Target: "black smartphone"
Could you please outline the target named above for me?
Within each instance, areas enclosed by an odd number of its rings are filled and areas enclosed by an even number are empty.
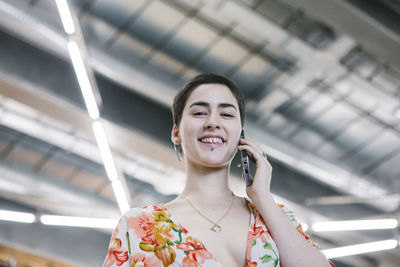
[[[249,160],[248,156],[246,152],[247,151],[241,150],[241,160],[243,172],[243,176],[245,180],[246,184],[246,186],[250,186],[252,184],[252,180],[250,178]],[[244,132],[242,129],[241,136],[240,136],[243,140],[244,138]]]

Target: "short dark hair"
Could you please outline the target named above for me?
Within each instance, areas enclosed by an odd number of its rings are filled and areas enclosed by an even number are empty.
[[[245,102],[243,96],[234,82],[223,76],[215,74],[209,73],[205,74],[201,74],[194,77],[190,80],[179,90],[174,99],[172,108],[173,118],[173,123],[179,127],[181,121],[183,110],[186,104],[187,100],[194,89],[203,84],[219,84],[226,85],[235,97],[238,103],[240,115],[241,122],[242,128],[245,120]]]

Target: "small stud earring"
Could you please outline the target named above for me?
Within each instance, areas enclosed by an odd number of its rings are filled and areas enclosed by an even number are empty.
[[[177,157],[180,163],[182,160],[179,154],[181,152],[179,152],[176,144],[174,142],[174,149],[176,153]]]

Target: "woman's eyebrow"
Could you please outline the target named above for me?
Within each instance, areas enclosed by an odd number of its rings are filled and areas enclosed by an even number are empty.
[[[197,102],[195,102],[191,104],[189,108],[192,108],[194,106],[201,106],[208,107],[211,105],[207,102],[201,101]],[[227,107],[231,107],[235,109],[236,110],[237,110],[235,106],[233,104],[227,103],[222,103],[218,104],[218,107],[226,108]]]
[[[233,104],[227,103],[221,103],[217,106],[219,107],[223,107],[223,108],[227,107],[231,107],[235,109],[236,110],[237,110],[235,106]]]

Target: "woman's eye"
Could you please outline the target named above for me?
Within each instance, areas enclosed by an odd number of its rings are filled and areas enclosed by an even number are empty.
[[[192,115],[199,116],[206,115],[206,113],[204,112],[199,111],[199,112],[192,113],[194,114]]]
[[[235,117],[231,114],[227,113],[223,113],[222,116],[227,117]]]

